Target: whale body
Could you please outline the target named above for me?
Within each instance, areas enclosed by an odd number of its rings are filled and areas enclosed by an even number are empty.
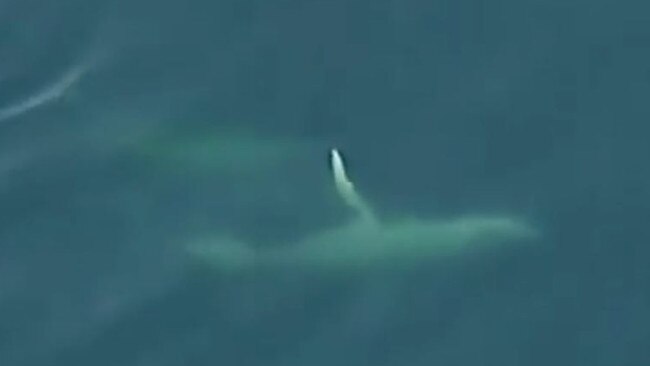
[[[330,160],[335,186],[343,201],[357,213],[357,217],[344,225],[318,232],[294,243],[279,246],[256,248],[235,239],[221,236],[209,237],[193,242],[188,248],[191,254],[213,267],[226,271],[240,272],[244,271],[293,268],[310,271],[342,271],[390,268],[410,268],[416,265],[429,263],[435,260],[444,260],[449,257],[487,250],[497,245],[530,240],[538,236],[538,231],[524,220],[513,216],[493,215],[467,215],[452,219],[434,219],[428,220],[412,218],[384,222],[378,221],[369,206],[357,193],[346,172],[344,163],[339,151],[333,148],[330,152]]]

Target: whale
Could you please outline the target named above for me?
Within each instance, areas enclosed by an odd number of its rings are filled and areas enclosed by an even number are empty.
[[[258,177],[267,173],[276,175],[277,171],[297,156],[303,155],[307,145],[300,141],[274,136],[265,136],[250,131],[224,128],[210,128],[189,132],[179,128],[170,127],[169,129],[158,129],[154,132],[144,136],[130,145],[130,150],[133,155],[144,162],[165,172],[185,174],[189,172],[193,175],[200,176],[217,175],[221,177]]]
[[[439,218],[427,219],[415,217],[403,217],[398,219],[380,220],[372,208],[357,191],[348,175],[342,154],[337,148],[329,151],[329,162],[335,189],[339,197],[355,213],[350,220],[339,226],[318,231],[291,243],[261,247],[248,244],[228,235],[209,235],[193,241],[187,246],[188,253],[194,258],[211,267],[224,272],[240,273],[291,269],[321,273],[348,273],[352,271],[365,271],[387,269],[407,269],[469,255],[488,252],[507,244],[529,242],[540,236],[540,231],[523,218],[513,215],[490,215],[468,214],[453,218]]]

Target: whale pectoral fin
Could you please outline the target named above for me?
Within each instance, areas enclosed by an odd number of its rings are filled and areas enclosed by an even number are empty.
[[[222,270],[233,272],[253,269],[256,264],[256,253],[254,249],[245,243],[228,238],[220,237],[218,238],[208,238],[194,242],[186,248],[191,255],[202,261]]]
[[[370,207],[356,191],[353,183],[348,177],[343,159],[338,149],[334,148],[330,152],[330,163],[334,181],[337,192],[346,205],[347,205],[359,214],[362,219],[369,222],[375,222],[375,216]]]

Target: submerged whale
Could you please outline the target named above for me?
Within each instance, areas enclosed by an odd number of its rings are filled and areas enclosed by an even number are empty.
[[[356,191],[355,187],[348,177],[343,159],[339,151],[333,148],[330,152],[330,164],[336,189],[343,202],[356,212],[356,217],[344,225],[315,233],[296,242],[278,247],[255,248],[235,239],[227,237],[209,237],[192,243],[188,248],[190,253],[209,265],[223,271],[235,272],[280,269],[298,269],[310,271],[346,271],[395,268],[407,268],[477,251],[483,251],[500,244],[532,240],[539,235],[538,231],[523,219],[513,216],[479,215],[469,215],[451,219],[428,219],[408,218],[385,222],[378,219],[371,208]]]

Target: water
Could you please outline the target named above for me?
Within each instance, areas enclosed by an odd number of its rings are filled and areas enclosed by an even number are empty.
[[[162,1],[0,0],[0,365],[206,365],[648,365],[650,275],[647,222],[650,205],[649,127],[650,63],[648,5],[633,2],[431,1]],[[535,244],[404,272],[323,278],[290,272],[234,279],[197,263],[187,253],[185,245],[201,235],[225,234],[256,247],[285,245],[352,220],[350,211],[337,199],[327,168],[327,152],[333,145],[345,152],[355,185],[385,221],[407,215],[441,219],[471,213],[505,213],[526,216],[544,233]]]

